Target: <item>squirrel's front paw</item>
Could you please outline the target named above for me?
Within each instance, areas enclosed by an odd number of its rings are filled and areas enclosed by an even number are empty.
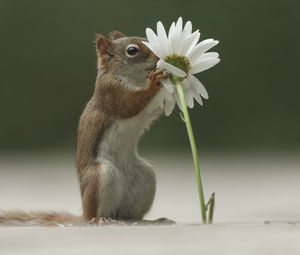
[[[160,81],[168,78],[169,76],[165,71],[161,70],[155,70],[151,72],[149,76],[150,82],[151,85],[160,86],[161,86],[161,85]]]

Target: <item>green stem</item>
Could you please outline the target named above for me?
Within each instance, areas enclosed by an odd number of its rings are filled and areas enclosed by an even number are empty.
[[[181,82],[179,79],[174,77],[174,80],[177,88],[184,118],[184,119],[186,126],[191,147],[193,159],[196,178],[198,189],[199,194],[201,211],[202,217],[202,223],[205,224],[207,223],[206,208],[202,182],[201,175],[199,158],[197,149],[193,132],[191,121],[189,115],[188,109],[186,105],[184,94],[182,87]]]
[[[215,203],[215,193],[212,193],[210,200],[208,212],[208,220],[209,224],[212,224],[213,222],[214,211]]]

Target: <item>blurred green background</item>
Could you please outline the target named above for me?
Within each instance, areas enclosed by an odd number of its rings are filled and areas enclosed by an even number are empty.
[[[213,37],[221,42],[214,50],[220,53],[222,63],[198,76],[208,90],[211,98],[201,107],[197,105],[191,113],[196,136],[202,150],[298,150],[300,146],[300,120],[299,116],[300,104],[300,92],[298,75],[300,9],[300,1],[269,0],[259,1],[220,0],[202,1],[136,1],[99,1],[70,0],[60,1],[30,0],[24,1],[0,0],[0,112],[1,116],[0,133],[0,150],[6,151],[13,150],[75,149],[77,123],[82,110],[93,92],[96,73],[96,59],[93,41],[96,33],[106,34],[112,30],[119,30],[129,35],[144,36],[146,27],[155,28],[158,19],[168,26],[181,15],[186,20],[191,20],[194,27],[200,29],[202,40]],[[161,118],[146,135],[141,142],[142,147],[152,152],[162,149],[189,149],[184,126],[179,117],[177,112],[168,118]]]

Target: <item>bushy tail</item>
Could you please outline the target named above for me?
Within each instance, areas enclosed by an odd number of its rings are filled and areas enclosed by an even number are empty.
[[[60,212],[62,213],[52,212],[38,212],[40,211],[34,212],[12,211],[2,211],[0,214],[0,226],[57,226],[71,226],[83,224],[82,223],[81,217],[77,216],[68,213]]]

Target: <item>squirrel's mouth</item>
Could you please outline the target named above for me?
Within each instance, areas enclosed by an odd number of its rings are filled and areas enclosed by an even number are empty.
[[[150,66],[145,68],[146,71],[152,71],[157,68],[155,67],[157,66],[156,63]]]
[[[146,71],[151,71],[155,69],[157,67],[155,66],[153,67],[145,68]]]

